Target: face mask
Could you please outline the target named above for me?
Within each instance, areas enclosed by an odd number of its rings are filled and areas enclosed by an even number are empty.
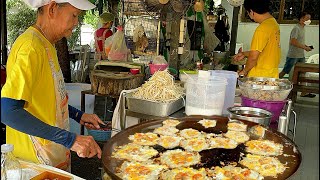
[[[303,23],[306,25],[310,25],[311,21],[312,20],[308,20]]]

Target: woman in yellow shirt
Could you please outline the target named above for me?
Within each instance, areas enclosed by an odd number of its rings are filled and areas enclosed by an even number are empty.
[[[242,48],[234,57],[234,61],[239,61],[246,57],[248,58],[244,69],[239,72],[239,76],[257,77],[261,77],[278,78],[278,66],[280,62],[280,55],[281,51],[280,46],[280,31],[279,26],[274,17],[269,13],[270,0],[244,0],[244,6],[251,20],[259,24],[254,33],[251,44],[250,51],[242,52]]]
[[[6,134],[6,143],[13,144],[15,148],[13,152],[15,156],[24,160],[53,166],[65,170],[70,170],[70,150],[74,151],[81,157],[86,157],[90,158],[97,155],[100,159],[102,151],[91,135],[89,136],[78,135],[69,131],[69,117],[91,129],[100,129],[99,123],[103,123],[97,115],[84,113],[69,105],[63,77],[58,61],[57,54],[54,44],[64,37],[69,37],[72,33],[73,28],[78,24],[78,17],[82,10],[88,10],[96,7],[87,0],[23,0],[33,8],[38,8],[38,14],[36,22],[18,37],[11,49],[7,64],[7,79],[1,91],[1,122],[7,125]]]

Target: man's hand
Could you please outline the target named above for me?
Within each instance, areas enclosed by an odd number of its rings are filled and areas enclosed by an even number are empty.
[[[95,114],[90,114],[84,113],[81,118],[80,123],[81,124],[85,126],[87,127],[85,128],[94,129],[100,129],[99,123],[105,125],[105,123]]]
[[[238,73],[239,77],[244,76],[244,78],[247,74],[247,73],[244,69],[240,71],[238,71]]]
[[[312,50],[309,46],[305,45],[305,46],[304,50],[308,52]]]
[[[102,153],[101,149],[97,143],[95,141],[92,136],[89,136],[77,135],[74,143],[71,148],[72,151],[76,152],[79,157],[86,158],[93,158],[96,154],[98,158],[101,159],[101,155]]]
[[[242,52],[242,48],[243,47],[239,48],[238,52],[233,58],[234,61],[239,61],[245,58],[245,54]]]

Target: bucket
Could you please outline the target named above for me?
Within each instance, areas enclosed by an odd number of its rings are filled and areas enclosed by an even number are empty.
[[[264,109],[272,113],[272,119],[271,117],[270,127],[274,129],[277,129],[278,125],[278,120],[281,113],[287,101],[286,100],[282,101],[268,101],[251,99],[243,96],[241,96],[242,104],[242,106],[254,107]]]
[[[187,115],[202,115],[207,116],[218,115],[222,115],[223,106],[227,83],[227,79],[222,77],[210,76],[208,79],[196,77],[194,78],[188,78],[186,85],[186,104],[185,111]]]
[[[161,71],[165,70],[168,66],[168,64],[149,64],[150,72],[150,74],[153,74],[157,71]]]
[[[233,71],[221,70],[210,70],[211,75],[214,76],[225,77],[227,80],[227,84],[224,103],[223,112],[221,113],[225,114],[228,114],[228,110],[227,109],[234,106],[234,102],[236,89],[236,85],[238,76],[238,73]]]

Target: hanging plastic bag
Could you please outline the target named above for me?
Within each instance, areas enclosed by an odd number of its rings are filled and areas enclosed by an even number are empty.
[[[111,49],[113,40],[114,34],[113,35],[105,39],[104,44],[104,50],[107,57],[108,57],[109,53]]]
[[[206,19],[207,18],[203,18],[204,30],[205,31],[204,46],[205,51],[210,54],[215,48],[219,45],[220,41],[213,32],[214,32],[214,30],[210,28]],[[205,13],[202,13],[203,17],[207,17],[203,14]]]
[[[123,61],[127,61],[128,49],[126,45],[124,31],[123,33],[123,29],[120,25],[117,29],[117,31],[113,36],[111,48],[108,55],[108,59],[111,60]]]

